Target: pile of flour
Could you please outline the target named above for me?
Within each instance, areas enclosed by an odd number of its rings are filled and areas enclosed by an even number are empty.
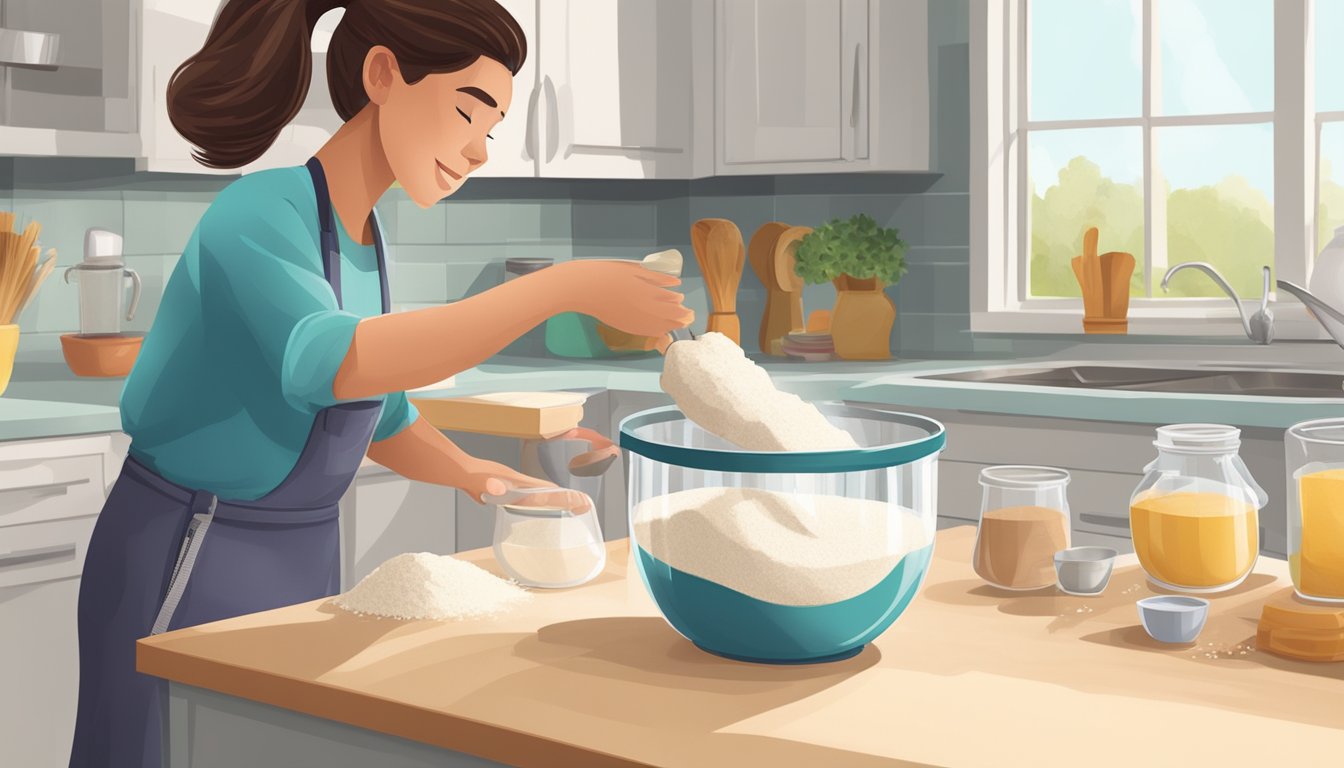
[[[694,339],[677,341],[668,347],[660,380],[662,388],[688,418],[703,429],[748,451],[812,451],[850,449],[860,447],[849,433],[833,425],[811,404],[794,395],[777,390],[766,371],[747,358],[740,347],[722,334],[711,332]]]
[[[763,601],[790,606],[824,605],[854,597],[872,588],[891,573],[905,555],[932,543],[916,512],[891,507],[885,502],[834,496],[775,492],[750,488],[696,488],[649,499],[638,505],[633,514],[636,541],[652,556],[678,570],[714,582]]]
[[[354,613],[401,619],[463,619],[496,615],[530,600],[532,595],[515,584],[500,578],[470,563],[451,557],[422,552],[397,555],[383,563],[351,589],[336,599],[337,606]]]

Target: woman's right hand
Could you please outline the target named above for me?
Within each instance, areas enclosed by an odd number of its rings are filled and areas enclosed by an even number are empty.
[[[537,276],[546,276],[554,282],[553,288],[563,297],[562,304],[568,309],[590,315],[607,325],[630,334],[657,337],[688,325],[694,320],[694,312],[683,305],[683,294],[669,289],[681,283],[676,277],[647,269],[638,263],[593,260],[564,262],[539,272]]]

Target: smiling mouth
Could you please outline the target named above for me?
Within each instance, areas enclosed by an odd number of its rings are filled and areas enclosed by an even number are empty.
[[[441,162],[436,159],[436,165],[445,175],[455,181],[459,181],[462,179],[462,175],[455,173],[447,167]]]

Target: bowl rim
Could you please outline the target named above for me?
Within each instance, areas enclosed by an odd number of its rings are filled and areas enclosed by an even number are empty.
[[[1136,604],[1143,610],[1160,610],[1190,612],[1200,612],[1207,611],[1211,604],[1209,600],[1202,598],[1184,595],[1155,595],[1138,600]]]
[[[1057,564],[1069,562],[1084,563],[1098,563],[1113,562],[1118,555],[1118,551],[1114,548],[1092,545],[1086,545],[1066,548],[1055,553],[1054,558]],[[1093,558],[1071,557],[1069,555],[1081,555],[1085,553],[1099,555]]]
[[[675,405],[652,408],[628,416],[619,423],[619,445],[635,454],[670,465],[703,470],[768,474],[790,473],[815,474],[863,471],[888,468],[915,462],[940,452],[946,446],[946,431],[941,422],[915,414],[833,402],[815,404],[823,414],[897,423],[924,429],[928,434],[914,440],[862,448],[798,452],[761,452],[680,446],[650,441],[634,434],[635,430],[656,424],[690,419]]]

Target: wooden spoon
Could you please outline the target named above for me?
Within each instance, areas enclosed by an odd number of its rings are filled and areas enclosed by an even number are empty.
[[[753,235],[748,246],[748,259],[754,272],[766,291],[766,302],[761,321],[758,339],[761,351],[767,355],[784,356],[777,343],[787,331],[779,331],[789,323],[788,305],[782,300],[778,281],[775,276],[775,248],[780,235],[788,229],[788,225],[780,222],[770,222],[759,228]]]
[[[711,303],[712,312],[707,321],[707,330],[720,332],[740,345],[740,322],[736,314],[736,296],[745,260],[745,248],[739,228],[730,220],[709,218],[697,221],[692,227],[692,242]]]

